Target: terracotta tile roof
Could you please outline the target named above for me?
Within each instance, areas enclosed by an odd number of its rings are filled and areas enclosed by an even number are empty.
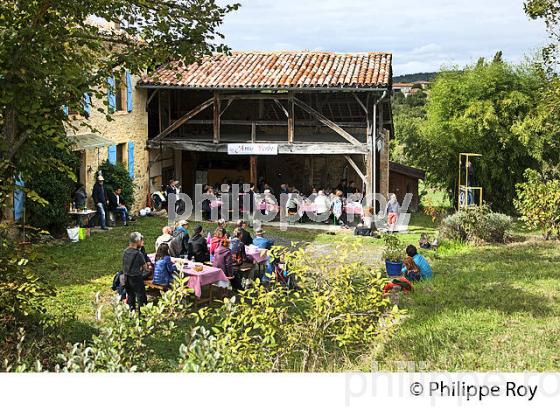
[[[144,76],[139,84],[141,86],[166,86],[190,88],[215,89],[335,88],[386,88],[390,86],[392,75],[392,55],[388,53],[365,53],[343,54],[324,52],[235,52],[230,55],[219,54],[203,58],[201,62],[186,66],[180,63],[173,63],[148,76]]]

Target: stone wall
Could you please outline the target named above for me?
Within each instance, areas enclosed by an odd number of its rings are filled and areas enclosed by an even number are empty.
[[[113,114],[112,121],[107,121],[105,114],[98,112],[97,108],[105,108],[104,101],[98,100],[92,97],[91,114],[85,121],[94,127],[97,134],[117,145],[124,144],[124,154],[122,160],[123,165],[128,169],[128,142],[134,142],[134,181],[136,185],[135,200],[132,210],[135,211],[146,206],[147,197],[150,189],[149,182],[149,156],[147,148],[148,126],[148,117],[146,111],[147,90],[135,88],[137,82],[140,78],[135,76],[133,80],[133,109],[130,113],[126,111],[126,92],[124,92],[124,111],[119,111]],[[90,197],[95,180],[95,174],[99,165],[108,158],[108,147],[82,150],[82,163],[80,173],[81,183],[85,184],[88,195]],[[79,127],[77,131],[71,130],[68,134],[91,134],[92,132],[89,128],[79,125],[84,119],[80,117],[75,119],[75,126]],[[93,206],[90,199],[89,207]]]

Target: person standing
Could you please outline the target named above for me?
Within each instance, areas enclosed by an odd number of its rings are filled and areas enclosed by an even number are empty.
[[[387,204],[385,209],[385,213],[387,218],[387,222],[388,228],[389,233],[394,233],[395,229],[398,218],[399,212],[399,204],[397,198],[395,194],[391,194],[390,199]]]
[[[86,208],[87,196],[85,187],[82,183],[74,194],[74,201],[76,209],[81,210]]]
[[[143,237],[141,233],[137,232],[130,233],[128,248],[123,252],[123,264],[122,271],[125,276],[125,287],[127,295],[129,308],[133,311],[137,310],[140,316],[140,309],[147,301],[143,275],[148,272],[148,266],[141,251],[143,244]]]
[[[97,215],[99,220],[99,224],[102,230],[109,230],[106,226],[106,217],[105,208],[108,204],[107,194],[104,185],[104,179],[102,175],[98,175],[97,181],[94,185],[92,193],[92,197],[94,202],[96,206]]]

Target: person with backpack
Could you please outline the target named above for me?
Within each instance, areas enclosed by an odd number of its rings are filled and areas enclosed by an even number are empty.
[[[124,283],[130,309],[134,311],[138,308],[138,314],[140,314],[140,309],[147,301],[144,280],[144,273],[150,271],[141,251],[143,244],[143,237],[141,233],[137,232],[130,233],[128,248],[123,252],[123,263],[122,272],[124,275]]]
[[[417,249],[414,245],[408,245],[406,249],[406,253],[408,257],[410,257],[418,269],[422,280],[431,279],[433,275],[432,269],[428,262],[422,255],[418,254]],[[407,276],[409,270],[406,265],[402,269],[403,275]]]
[[[155,256],[155,261],[154,274],[153,278],[152,283],[156,285],[166,286],[166,287],[170,285],[173,279],[173,274],[177,272],[177,267],[172,261],[169,252],[169,245],[163,242],[158,249]]]
[[[155,246],[156,251],[162,243],[169,243],[173,238],[173,229],[169,226],[164,226],[162,229],[162,235],[161,235],[156,239]]]

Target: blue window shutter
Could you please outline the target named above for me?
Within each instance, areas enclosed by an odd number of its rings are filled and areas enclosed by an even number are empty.
[[[108,149],[108,160],[111,164],[115,165],[117,161],[117,149],[116,145],[110,145]]]
[[[69,107],[66,105],[63,106],[63,111],[66,116],[68,116],[69,112]]]
[[[135,145],[133,141],[129,141],[128,144],[128,169],[129,175],[133,180],[134,178],[134,147]]]
[[[84,96],[83,107],[84,105],[84,110],[87,116],[89,116],[91,112],[91,97],[89,93],[85,93]]]
[[[116,105],[115,84],[115,80],[113,76],[109,77],[108,77],[107,81],[108,85],[108,106],[110,111],[113,112],[116,110]]]
[[[133,108],[133,91],[132,78],[131,74],[127,69],[126,74],[127,95],[127,110],[128,112],[132,112]]]
[[[13,196],[14,202],[14,220],[17,221],[22,220],[24,212],[25,194],[22,189],[16,189]],[[23,180],[19,177],[17,177],[15,183],[17,187],[22,187],[25,185]]]

